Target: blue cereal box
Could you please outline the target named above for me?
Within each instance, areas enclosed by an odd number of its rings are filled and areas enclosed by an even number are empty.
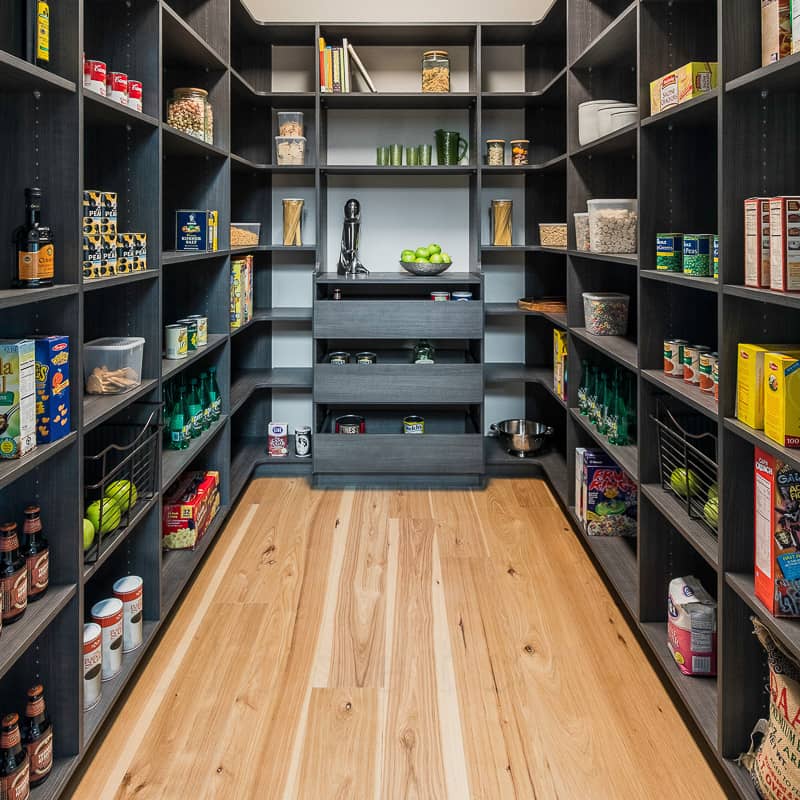
[[[71,431],[70,417],[69,336],[52,336],[36,339],[35,344],[36,408],[36,437],[39,444],[51,443],[67,435]]]
[[[625,472],[604,454],[588,458],[584,455],[583,479],[585,500],[584,515],[587,534],[591,536],[636,536],[638,494],[636,485]]]
[[[205,210],[177,210],[176,215],[176,232],[175,239],[177,251],[213,251],[213,228],[214,222],[210,212]]]

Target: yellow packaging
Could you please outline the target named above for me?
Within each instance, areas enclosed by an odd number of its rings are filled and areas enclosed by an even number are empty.
[[[553,387],[556,394],[561,398],[566,401],[566,395],[567,389],[566,385],[567,375],[567,336],[566,332],[554,327],[553,334],[553,376],[554,382]]]
[[[651,115],[654,115],[711,91],[718,86],[718,62],[690,62],[655,80],[650,83]]]
[[[244,317],[245,313],[243,281],[246,277],[246,261],[243,259],[234,259],[231,263],[230,296],[230,329],[234,330],[242,327],[245,321]]]
[[[788,354],[800,355],[800,350],[796,344],[765,344],[761,345],[744,343],[739,343],[737,353],[736,417],[743,423],[755,429],[764,429],[764,357],[766,353],[778,351]]]
[[[764,431],[766,436],[784,447],[796,449],[800,447],[800,369],[799,352],[788,354],[769,352],[764,357]]]

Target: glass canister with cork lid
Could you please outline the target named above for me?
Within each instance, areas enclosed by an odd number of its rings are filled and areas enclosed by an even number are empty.
[[[422,93],[450,93],[450,62],[449,53],[444,50],[431,50],[423,53],[422,66]]]
[[[181,87],[175,88],[167,106],[167,123],[179,131],[193,137],[209,143],[213,143],[213,117],[208,99],[208,91],[199,88]]]

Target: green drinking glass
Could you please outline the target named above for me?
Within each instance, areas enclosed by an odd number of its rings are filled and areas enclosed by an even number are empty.
[[[403,160],[403,146],[400,144],[389,144],[390,156],[390,166],[402,166]]]
[[[406,146],[406,166],[417,166],[419,162],[418,154],[418,150],[416,146]]]
[[[389,166],[391,162],[390,153],[390,147],[383,145],[385,146],[378,146],[376,149],[376,162],[377,166]]]
[[[432,146],[429,144],[422,144],[417,147],[418,153],[418,163],[422,166],[431,166],[432,160]]]

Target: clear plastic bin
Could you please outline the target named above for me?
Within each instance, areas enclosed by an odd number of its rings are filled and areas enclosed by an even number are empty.
[[[304,113],[297,111],[278,111],[277,116],[279,137],[304,137]]]
[[[87,394],[120,394],[137,387],[141,384],[141,372],[145,339],[141,337],[106,337],[84,343],[84,372]]]
[[[629,295],[613,293],[583,293],[585,324],[588,333],[598,336],[624,336],[628,326]]]
[[[540,245],[544,247],[561,248],[566,250],[568,236],[567,223],[539,223]]]
[[[295,137],[275,136],[276,156],[276,163],[280,166],[301,166],[305,164],[306,137]]]
[[[636,199],[594,199],[587,202],[589,217],[589,232],[592,252],[611,254],[632,254],[637,252],[638,220],[638,204]]]
[[[245,222],[232,222],[230,225],[230,248],[258,246],[260,237],[261,223]]]
[[[574,214],[575,235],[576,243],[576,249],[580,251],[586,252],[590,251],[589,215],[588,212],[580,212]]]

